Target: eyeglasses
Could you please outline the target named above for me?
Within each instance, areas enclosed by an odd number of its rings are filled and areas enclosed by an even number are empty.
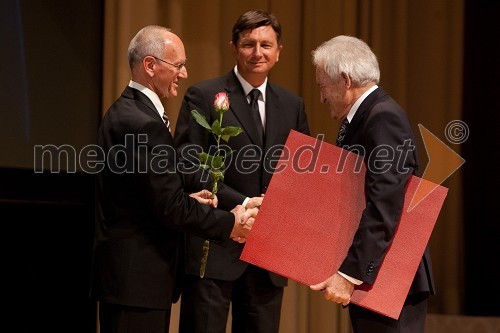
[[[163,62],[170,65],[174,66],[178,71],[179,72],[181,72],[184,67],[185,69],[186,62],[184,62],[180,64],[177,65],[164,60],[155,56],[153,56],[155,59]]]

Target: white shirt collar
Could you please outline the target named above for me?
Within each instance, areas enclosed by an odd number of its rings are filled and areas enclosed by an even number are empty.
[[[234,67],[234,72],[236,75],[243,88],[245,95],[246,97],[254,87],[244,79],[238,71],[237,66]],[[255,88],[261,91],[262,101],[266,102],[266,96],[267,78],[266,76],[265,82],[264,80],[263,84],[258,87]]]
[[[130,80],[129,84],[129,88],[130,87],[140,91],[141,92],[147,96],[151,101],[155,107],[161,118],[163,119],[163,115],[165,111],[160,99],[156,93],[148,88],[134,81]]]
[[[350,124],[352,120],[359,107],[369,94],[378,88],[378,85],[375,85],[370,88],[356,100],[356,101],[352,106],[349,112],[346,117]]]

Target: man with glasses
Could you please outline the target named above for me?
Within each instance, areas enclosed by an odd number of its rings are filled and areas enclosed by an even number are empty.
[[[256,213],[245,212],[241,206],[234,208],[231,213],[209,207],[217,205],[217,198],[210,199],[211,193],[207,190],[188,195],[184,192],[181,179],[176,172],[175,153],[166,115],[159,99],[176,97],[179,79],[187,79],[186,58],[183,44],[180,38],[164,27],[148,26],[139,31],[129,44],[128,55],[132,76],[130,83],[106,113],[99,130],[98,143],[102,150],[105,167],[96,175],[96,220],[91,294],[99,303],[100,333],[132,332],[137,333],[168,333],[171,304],[179,295],[176,285],[179,246],[183,230],[220,242],[230,238],[240,239],[248,234]]]
[[[191,109],[199,110],[211,124],[218,116],[213,107],[214,96],[220,92],[227,92],[230,102],[230,110],[224,114],[222,126],[237,126],[243,128],[243,133],[229,140],[228,145],[234,151],[217,194],[219,198],[219,208],[228,210],[231,206],[242,204],[246,207],[260,206],[262,199],[261,194],[265,193],[282,148],[291,129],[309,134],[303,100],[285,89],[268,81],[268,74],[278,61],[281,49],[281,26],[273,15],[260,11],[249,11],[239,17],[233,28],[230,46],[237,65],[223,76],[197,84],[189,88],[184,98],[176,128],[175,141],[179,154],[188,167],[198,162],[190,157],[198,154],[187,154],[190,148],[208,150],[215,142],[213,136],[195,122],[190,115]],[[229,242],[218,245],[210,242],[204,277],[199,276],[206,238],[188,235],[186,247],[187,257],[181,305],[180,333],[225,333],[230,303],[232,304],[232,333],[244,332],[277,333],[279,329],[280,314],[284,287],[288,283],[285,278],[239,260],[243,245]],[[212,186],[202,179],[203,173],[184,172],[185,187],[195,191]]]
[[[177,65],[162,59],[155,56],[153,56],[155,59],[170,65],[174,66],[174,67],[178,69],[176,70],[180,73],[185,69],[186,61],[182,62],[179,64],[177,64]],[[187,73],[187,70],[186,71]]]

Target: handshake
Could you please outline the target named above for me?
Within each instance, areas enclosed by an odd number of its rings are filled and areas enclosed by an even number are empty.
[[[242,243],[246,242],[246,239],[252,227],[258,212],[259,208],[263,201],[264,195],[260,197],[255,197],[248,199],[245,205],[238,205],[230,211],[234,214],[235,219],[235,223],[232,231],[230,235],[230,238],[237,242]],[[189,195],[201,203],[210,205],[216,208],[218,204],[218,200],[217,196],[212,197],[212,193],[206,189]]]

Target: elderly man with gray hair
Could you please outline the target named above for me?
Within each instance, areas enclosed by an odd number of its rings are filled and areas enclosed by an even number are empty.
[[[323,291],[326,299],[348,306],[354,333],[424,333],[428,296],[434,293],[430,255],[427,247],[416,273],[400,316],[398,320],[391,319],[362,307],[349,303],[355,286],[365,284],[369,286],[374,283],[381,264],[394,236],[403,207],[406,185],[411,175],[417,173],[418,161],[415,138],[405,111],[378,85],[380,74],[377,58],[368,45],[361,40],[350,36],[338,36],[326,42],[313,51],[313,63],[316,67],[316,81],[320,89],[321,102],[328,104],[331,117],[342,122],[336,144],[340,147],[364,156],[367,168],[365,179],[365,190],[366,206],[348,253],[337,273],[310,289]],[[368,156],[386,152],[393,154],[390,159],[399,163],[385,164],[383,170]]]

